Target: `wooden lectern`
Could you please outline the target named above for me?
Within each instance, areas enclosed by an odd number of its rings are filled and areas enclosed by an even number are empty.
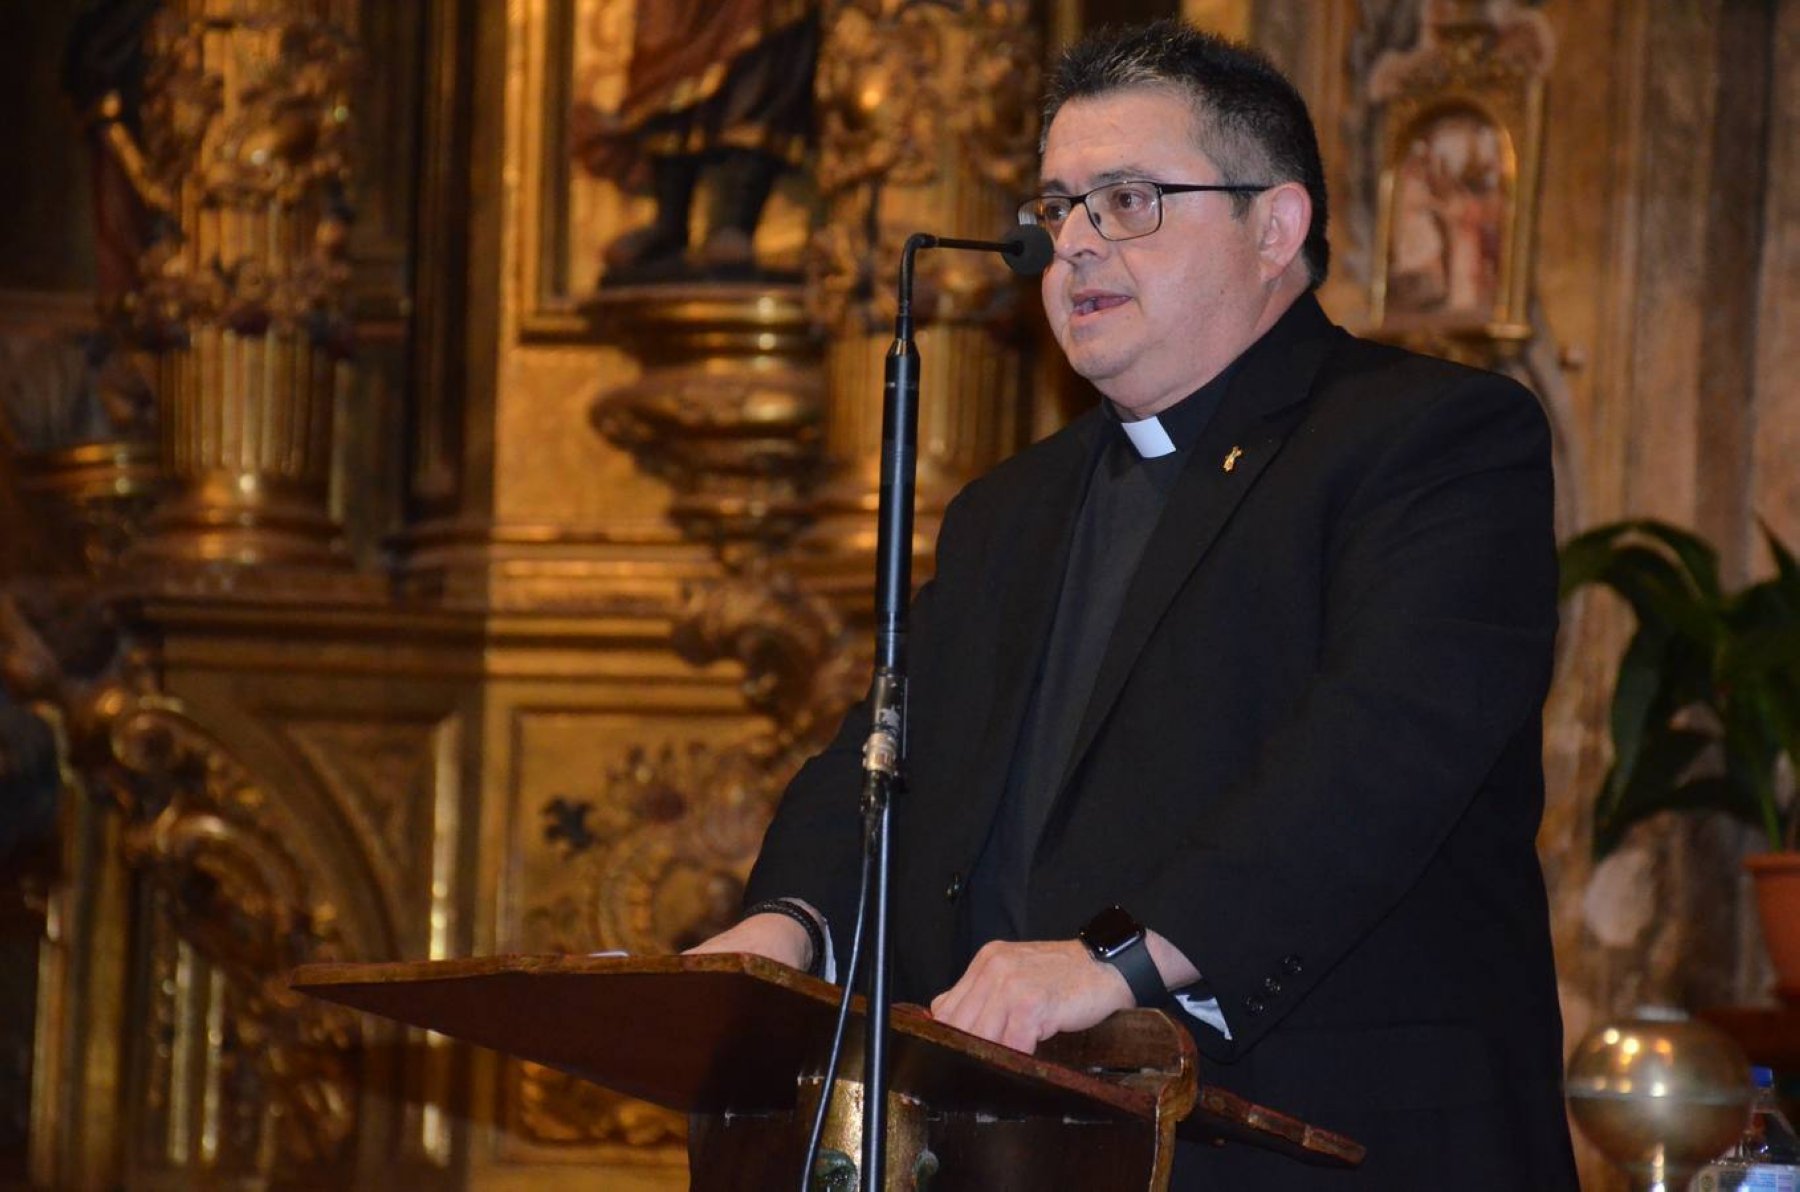
[[[836,1015],[838,988],[782,965],[746,954],[682,957],[511,956],[450,961],[303,965],[289,979],[298,991],[533,1061],[690,1115],[690,1186],[697,1191],[796,1187]],[[1030,1056],[941,1025],[915,1007],[895,1006],[890,1066],[888,1189],[930,1188],[932,1192],[1050,1187],[1142,1192],[1166,1186],[1176,1130],[1277,1148],[1320,1163],[1355,1164],[1363,1150],[1350,1141],[1198,1083],[1192,1038],[1156,1010],[1121,1013],[1090,1031],[1055,1037]],[[860,1153],[862,1018],[853,1012],[822,1151],[821,1169],[845,1171]]]

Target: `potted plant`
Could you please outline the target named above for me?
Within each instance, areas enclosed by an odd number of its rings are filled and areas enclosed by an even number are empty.
[[[1759,827],[1772,851],[1746,859],[1755,880],[1765,936],[1782,995],[1800,998],[1800,853],[1794,850],[1800,815],[1791,791],[1792,773],[1800,768],[1800,566],[1791,552],[1764,527],[1776,574],[1732,593],[1723,590],[1715,549],[1694,534],[1655,520],[1628,520],[1597,527],[1570,540],[1561,551],[1561,594],[1564,598],[1590,583],[1612,588],[1631,605],[1638,626],[1620,662],[1609,718],[1614,754],[1596,805],[1593,845],[1597,859],[1613,851],[1633,824],[1663,811],[1721,811]]]

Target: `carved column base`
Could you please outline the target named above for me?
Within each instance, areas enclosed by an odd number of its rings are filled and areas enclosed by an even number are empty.
[[[603,390],[592,405],[592,423],[610,442],[631,453],[642,468],[669,481],[674,491],[668,514],[687,538],[712,545],[727,561],[752,557],[791,537],[809,512],[804,497],[819,460],[824,386],[817,366],[818,346],[799,286],[643,286],[603,290],[586,309],[601,332],[637,357],[644,367],[638,380]]]
[[[342,548],[340,529],[325,511],[323,499],[309,487],[254,473],[214,472],[187,481],[165,499],[147,519],[145,536],[130,551],[133,564],[212,564],[267,565],[348,569],[351,561]]]

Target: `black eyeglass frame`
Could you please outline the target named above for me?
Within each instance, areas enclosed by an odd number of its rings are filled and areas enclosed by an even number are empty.
[[[1086,212],[1091,225],[1102,238],[1115,243],[1150,236],[1160,230],[1163,222],[1163,197],[1172,194],[1210,192],[1237,194],[1254,194],[1272,189],[1275,184],[1194,184],[1164,183],[1146,179],[1122,179],[1097,186],[1080,195],[1042,194],[1021,203],[1016,213],[1020,225],[1044,227],[1055,238],[1061,230],[1052,228],[1033,214],[1032,209],[1051,199],[1067,200],[1070,204],[1070,216],[1077,204]],[[1110,235],[1087,202],[1090,196],[1119,186],[1148,186],[1156,192],[1156,225],[1146,231],[1123,236]]]

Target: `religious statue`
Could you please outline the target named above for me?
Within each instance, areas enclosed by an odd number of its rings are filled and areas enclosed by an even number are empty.
[[[625,232],[603,249],[603,279],[613,283],[735,278],[754,275],[753,233],[779,173],[802,162],[810,132],[813,74],[820,36],[817,0],[661,0],[638,6],[624,96],[616,111],[603,112],[590,103],[579,103],[572,114],[571,149],[589,173],[653,195],[656,215],[648,225]],[[690,214],[701,171],[710,169],[717,201],[706,237],[697,251],[689,254]]]
[[[1390,237],[1387,309],[1392,314],[1440,314],[1479,323],[1489,319],[1497,296],[1507,199],[1502,134],[1493,124],[1470,112],[1455,111],[1435,117],[1418,134],[1395,172],[1392,228]]]

